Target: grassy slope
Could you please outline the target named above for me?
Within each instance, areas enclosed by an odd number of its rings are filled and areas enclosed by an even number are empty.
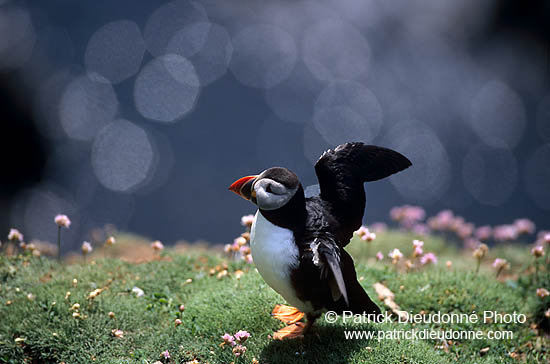
[[[229,263],[229,274],[220,279],[208,271],[223,262],[215,254],[191,252],[184,255],[167,253],[173,260],[134,264],[115,259],[99,259],[87,265],[76,264],[59,268],[56,263],[44,258],[0,259],[0,362],[19,363],[25,358],[41,359],[46,362],[89,363],[92,359],[99,363],[151,363],[159,359],[162,351],[167,350],[171,353],[173,362],[179,363],[197,358],[200,362],[229,363],[235,360],[230,349],[220,347],[221,335],[247,329],[252,335],[246,345],[249,351],[236,362],[250,363],[255,356],[262,363],[294,363],[307,362],[330,363],[445,363],[457,360],[466,363],[485,363],[518,362],[507,355],[511,351],[521,351],[520,361],[544,362],[541,339],[534,336],[527,324],[521,325],[462,325],[462,329],[499,330],[513,330],[516,336],[510,341],[492,341],[482,340],[453,343],[447,352],[434,347],[442,343],[427,341],[387,340],[382,342],[359,340],[345,341],[343,323],[329,324],[320,319],[312,334],[303,341],[280,342],[269,339],[268,335],[284,325],[269,316],[275,303],[282,303],[282,299],[265,284],[255,269],[241,263]],[[376,281],[384,282],[396,295],[395,301],[405,310],[433,312],[464,312],[490,310],[505,312],[524,312],[526,300],[513,285],[497,281],[487,273],[476,275],[471,272],[472,259],[459,257],[453,249],[436,239],[426,242],[426,248],[455,259],[455,264],[469,270],[433,268],[410,273],[396,272],[392,267],[379,263],[364,264],[365,243],[353,242],[350,250],[359,261],[358,274],[371,297],[377,297],[371,286]],[[393,242],[391,246],[376,240],[384,254],[393,246],[411,244],[408,236],[389,234],[386,239]],[[347,326],[354,329],[373,330],[404,329],[404,324],[387,323],[370,326]],[[176,328],[173,320],[179,317],[178,305],[184,302],[183,324]],[[79,302],[82,319],[73,319],[71,305]],[[130,292],[135,285],[145,290],[145,296],[139,298]],[[92,301],[86,298],[95,289],[108,287]],[[124,338],[114,338],[110,331],[116,328],[124,330]],[[233,273],[242,268],[246,273],[238,280]],[[480,349],[490,347],[486,355],[480,356]],[[115,312],[116,319],[108,318],[109,311]],[[24,338],[24,343],[16,342],[15,338]],[[28,292],[35,296],[31,301],[27,297]],[[416,328],[439,326],[420,325]],[[65,300],[66,291],[72,292]]]

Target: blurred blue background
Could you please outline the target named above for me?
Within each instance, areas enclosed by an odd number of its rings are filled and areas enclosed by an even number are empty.
[[[360,0],[276,1],[217,0],[156,2],[116,1],[34,1],[0,0],[0,107],[1,131],[0,232],[17,226],[27,239],[56,240],[55,213],[66,213],[74,221],[66,236],[67,248],[79,246],[93,228],[111,225],[171,244],[179,239],[227,243],[241,231],[240,216],[254,211],[253,206],[226,190],[235,179],[276,165],[288,167],[300,176],[304,188],[317,183],[312,166],[323,150],[347,141],[360,141],[394,148],[412,159],[414,167],[389,179],[367,185],[366,222],[387,221],[390,207],[407,203],[423,206],[430,214],[448,208],[478,225],[505,223],[527,216],[543,229],[550,227],[550,1],[437,0],[407,1]]]

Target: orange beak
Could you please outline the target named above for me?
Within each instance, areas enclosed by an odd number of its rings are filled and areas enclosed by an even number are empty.
[[[251,188],[254,181],[258,176],[256,174],[251,176],[242,177],[229,186],[229,190],[233,192],[247,200],[251,198],[252,189]]]

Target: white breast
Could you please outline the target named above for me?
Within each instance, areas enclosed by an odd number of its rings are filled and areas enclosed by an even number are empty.
[[[298,309],[303,312],[308,312],[312,311],[311,304],[302,301],[297,298],[290,279],[290,271],[299,265],[299,252],[297,247],[294,242],[293,231],[276,226],[263,217],[263,215],[258,211],[255,217],[251,230],[251,251],[254,262],[260,274],[267,284],[287,300],[287,302]]]

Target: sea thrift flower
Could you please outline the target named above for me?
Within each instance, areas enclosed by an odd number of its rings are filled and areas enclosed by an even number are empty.
[[[91,253],[93,249],[90,243],[86,241],[84,241],[81,247],[82,252],[85,256],[90,253]]]
[[[550,244],[550,233],[546,233],[545,235],[544,233],[542,240],[543,238],[543,242],[547,243],[545,244]]]
[[[8,240],[13,241],[17,241],[22,242],[23,240],[23,235],[19,230],[12,228],[11,228],[8,235]]]
[[[70,219],[65,215],[63,214],[59,214],[55,216],[54,221],[59,227],[63,227],[68,228],[70,227],[71,223]]]
[[[437,258],[434,253],[428,252],[430,253],[427,253],[421,257],[420,262],[422,265],[429,264],[429,263],[436,264],[437,262]]]
[[[244,237],[240,236],[239,237],[234,239],[234,245],[236,245],[240,247],[245,245],[247,244],[247,240]]]
[[[412,243],[415,248],[419,247],[423,247],[424,243],[423,241],[419,240],[413,240],[413,242]]]
[[[111,311],[111,312],[108,313],[109,318],[114,319],[115,317],[115,313]]]
[[[226,333],[221,337],[224,341],[224,345],[225,344],[233,346],[236,345],[235,338],[231,335],[227,333]]]
[[[184,304],[181,304],[178,308],[180,312],[182,312],[186,309],[185,308]]]
[[[233,349],[233,354],[237,357],[244,355],[247,349],[245,346],[241,345],[236,345]]]
[[[509,266],[508,262],[504,259],[500,258],[496,258],[493,263],[492,266],[493,268],[497,269],[497,273],[496,276],[498,277],[503,270],[508,268]]]
[[[246,246],[242,246],[240,249],[240,253],[244,255],[250,254],[251,250],[250,251],[250,247]]]
[[[493,231],[493,235],[496,241],[500,241],[500,242],[513,240],[517,239],[519,232],[518,234],[518,229],[513,225],[501,225],[496,227],[495,227]]]
[[[371,224],[369,230],[377,234],[384,233],[386,230],[387,232],[387,225],[384,223],[380,222],[376,222]]]
[[[477,260],[476,273],[479,271],[481,261],[483,258],[488,252],[488,247],[487,245],[482,243],[482,244],[478,245],[480,246],[474,250],[473,255]]]
[[[376,238],[376,234],[372,232],[368,232],[370,233],[366,234],[360,238],[364,241],[369,242],[370,242],[374,241]]]
[[[417,257],[422,255],[423,254],[423,250],[422,247],[418,246],[416,248],[415,246],[413,253],[413,257]]]
[[[58,260],[62,259],[61,258],[61,229],[62,227],[69,228],[71,223],[70,219],[65,215],[63,214],[59,214],[55,216],[54,221],[58,226],[58,237],[57,241],[58,251]]]
[[[544,298],[549,296],[550,294],[550,292],[545,288],[537,288],[536,293],[540,298]]]
[[[110,246],[114,245],[116,242],[115,238],[112,236],[110,236],[110,237],[106,239],[105,244],[105,245]]]
[[[232,245],[230,244],[225,244],[224,247],[224,252],[226,253],[230,253],[232,250]]]
[[[534,233],[536,228],[534,223],[531,220],[525,218],[521,219],[515,220],[514,225],[517,230],[518,234],[532,234]]]
[[[544,255],[544,250],[543,246],[542,246],[538,245],[540,246],[536,246],[531,250],[531,254],[536,258],[540,257]]]
[[[253,263],[253,259],[251,254],[246,254],[248,255],[244,256],[244,259],[247,263],[251,264]]]
[[[136,286],[132,288],[132,292],[137,295],[135,296],[138,297],[144,296],[144,291]]]
[[[243,343],[250,337],[250,333],[246,332],[248,331],[241,330],[234,334],[234,336],[235,340],[239,343]]]
[[[382,252],[379,251],[376,255],[376,259],[380,261],[383,260],[384,256],[382,253]]]
[[[448,260],[446,262],[446,266],[449,270],[452,266],[452,261]]]
[[[170,355],[168,351],[169,350],[166,350],[162,352],[161,355],[163,358],[167,360],[168,358],[169,360],[171,356]]]
[[[491,227],[487,225],[479,227],[475,230],[474,234],[477,239],[480,240],[486,241],[486,240],[490,239],[493,231]]]
[[[254,215],[250,214],[251,215],[245,215],[241,217],[241,225],[245,226],[246,227],[251,227],[253,223],[254,219]]]
[[[175,324],[175,328],[176,327],[182,324],[182,323],[181,319],[175,319],[174,324]]]
[[[400,251],[400,250],[396,248],[391,251],[390,252],[388,255],[392,260],[392,261],[395,265],[399,260],[399,259],[403,257],[403,255]]]
[[[122,330],[118,329],[113,329],[111,332],[114,337],[118,338],[122,338],[124,334],[124,332]]]
[[[159,252],[157,251],[162,251],[164,249],[164,245],[159,241],[158,240],[151,243],[151,246],[153,250]]]

